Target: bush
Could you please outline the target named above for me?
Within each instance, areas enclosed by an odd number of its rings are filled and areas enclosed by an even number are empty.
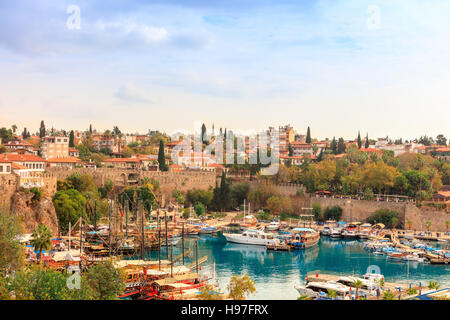
[[[318,203],[313,203],[312,206],[312,211],[314,215],[316,221],[324,221],[322,214],[322,209],[320,204]]]
[[[31,192],[34,194],[32,198],[32,202],[35,203],[36,203],[40,202],[42,195],[42,190],[40,188],[34,187],[30,189],[30,193]]]
[[[398,213],[394,210],[390,211],[389,209],[379,209],[373,214],[368,218],[365,220],[369,223],[380,223],[384,224],[387,228],[391,228],[396,227],[399,221]]]
[[[331,207],[326,208],[323,215],[324,216],[324,220],[332,220],[339,221],[342,215],[342,208],[338,206],[332,206],[334,207],[329,208]]]

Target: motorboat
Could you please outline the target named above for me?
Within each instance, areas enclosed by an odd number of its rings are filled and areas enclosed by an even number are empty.
[[[338,296],[341,300],[347,296],[352,294],[352,289],[345,285],[338,283],[329,281],[327,282],[317,281],[313,281],[304,285],[300,284],[294,285],[294,287],[302,297],[305,295],[311,298],[317,298],[326,297],[328,292],[331,290],[337,293]]]
[[[210,227],[206,226],[208,227],[203,227],[198,230],[198,234],[211,234],[219,232],[219,229],[215,227]]]
[[[357,225],[352,223],[353,224],[349,224],[348,226],[343,229],[342,233],[342,237],[348,239],[355,239],[359,237],[358,228],[358,226]]]
[[[342,236],[342,232],[343,228],[341,227],[335,227],[330,230],[330,237],[333,238],[340,238]]]
[[[229,243],[230,242],[244,244],[257,245],[261,245],[263,246],[276,244],[273,235],[270,233],[266,233],[260,230],[251,229],[247,229],[241,234],[235,233],[224,233],[223,235]]]
[[[280,223],[276,221],[272,221],[269,225],[266,226],[266,229],[270,231],[274,231],[279,229],[280,227]]]

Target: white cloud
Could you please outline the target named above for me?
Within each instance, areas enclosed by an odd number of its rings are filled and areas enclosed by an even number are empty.
[[[122,101],[132,103],[152,103],[152,101],[144,96],[141,92],[131,85],[129,84],[122,84],[117,90],[114,94],[114,97]]]

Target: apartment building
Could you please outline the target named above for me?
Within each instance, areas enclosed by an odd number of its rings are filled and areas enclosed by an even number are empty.
[[[40,147],[41,155],[44,159],[65,158],[69,156],[69,138],[64,136],[50,136],[42,138]]]

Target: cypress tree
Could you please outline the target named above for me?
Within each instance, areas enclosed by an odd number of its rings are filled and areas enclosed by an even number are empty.
[[[205,124],[203,122],[201,129],[201,139],[202,143],[206,144],[207,143],[206,128]]]
[[[337,153],[340,154],[345,153],[346,149],[345,143],[343,138],[341,138],[343,137],[339,138],[337,148]]]
[[[46,133],[46,130],[45,125],[43,119],[40,124],[39,137],[41,138],[45,137]]]
[[[337,153],[337,145],[335,137],[334,136],[330,146],[333,153],[334,154],[336,155]]]
[[[74,132],[72,129],[69,136],[69,147],[73,147],[71,148],[75,147],[74,140]]]
[[[365,141],[365,147],[366,149],[369,148],[369,142],[368,133],[367,133]]]
[[[358,136],[357,141],[358,147],[360,150],[362,146],[361,135],[360,137],[360,133],[358,130]]]
[[[158,159],[159,167],[160,171],[167,171],[168,169],[168,168],[165,161],[164,146],[164,144],[162,140],[160,140],[159,150],[158,155]]]
[[[93,132],[92,125],[91,123],[89,127],[89,132],[92,133]]]
[[[311,143],[311,137],[310,128],[308,125],[306,139],[306,143]]]
[[[229,207],[230,201],[230,187],[226,177],[225,169],[222,172],[220,188],[219,193],[219,201],[221,210],[226,209]]]

